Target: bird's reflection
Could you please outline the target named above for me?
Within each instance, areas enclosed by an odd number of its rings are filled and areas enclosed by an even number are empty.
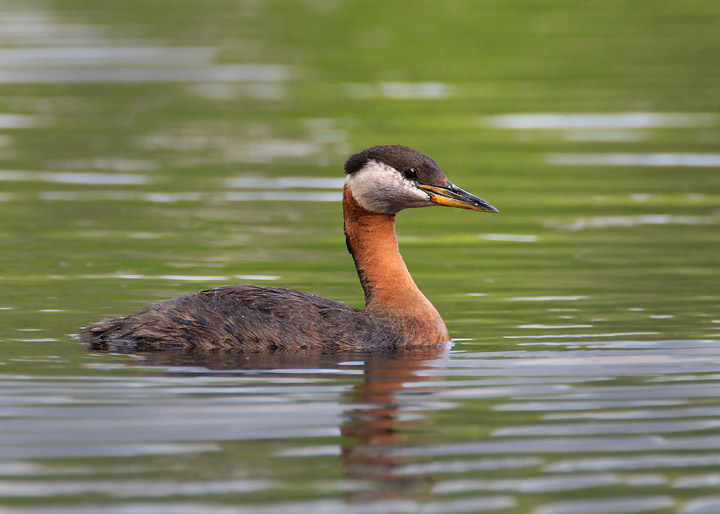
[[[251,354],[235,352],[162,352],[144,355],[143,365],[180,367],[188,366],[227,371],[235,370],[242,371],[243,376],[253,376],[251,371],[265,372],[272,370],[282,376],[282,370],[304,369],[304,377],[313,377],[313,370],[323,370],[353,366],[355,370],[362,361],[362,380],[341,396],[340,402],[348,407],[343,411],[340,432],[343,438],[340,455],[343,477],[368,484],[348,494],[350,500],[363,501],[429,497],[433,478],[426,474],[404,474],[401,469],[408,463],[406,458],[398,457],[396,449],[411,445],[427,444],[432,437],[432,422],[428,415],[435,407],[431,402],[434,379],[421,371],[437,367],[437,360],[446,353],[446,346],[427,349],[385,353],[381,355],[355,354],[323,354],[279,352],[260,354]],[[182,374],[182,370],[172,370],[177,374]]]
[[[432,392],[431,378],[423,375],[421,371],[430,368],[432,360],[440,355],[423,355],[424,358],[371,360],[365,361],[363,381],[346,394],[344,399],[350,403],[361,404],[345,411],[340,433],[349,440],[342,448],[342,460],[344,477],[371,480],[375,487],[354,494],[355,499],[392,499],[427,496],[432,481],[431,477],[424,475],[406,476],[398,472],[400,467],[407,463],[407,459],[398,457],[395,450],[401,447],[426,442],[431,435],[430,426],[433,422],[426,416],[430,406],[424,401]]]

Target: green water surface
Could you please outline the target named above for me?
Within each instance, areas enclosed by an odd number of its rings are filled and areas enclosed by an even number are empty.
[[[713,1],[337,1],[63,1],[43,3],[0,2],[0,384],[0,497],[8,512],[332,512],[639,512],[717,512],[720,465],[720,66],[720,5]],[[450,355],[379,361],[201,359],[177,363],[89,353],[72,337],[83,324],[202,288],[241,283],[296,288],[362,307],[362,292],[345,246],[339,197],[343,162],[350,154],[376,144],[405,144],[435,157],[451,181],[500,208],[500,216],[437,208],[400,212],[397,225],[401,250],[415,281],[443,315],[456,343]]]

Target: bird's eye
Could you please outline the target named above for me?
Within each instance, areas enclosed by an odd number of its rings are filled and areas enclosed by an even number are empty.
[[[417,170],[414,168],[409,168],[404,171],[404,175],[407,179],[411,180],[415,180],[417,177]]]

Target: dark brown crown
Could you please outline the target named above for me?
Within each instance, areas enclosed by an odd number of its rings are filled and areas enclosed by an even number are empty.
[[[388,165],[401,172],[413,167],[417,172],[418,180],[422,183],[427,184],[446,185],[447,181],[438,163],[427,155],[402,145],[377,145],[353,155],[346,161],[344,168],[346,174],[352,174],[363,168],[370,161],[376,161]]]

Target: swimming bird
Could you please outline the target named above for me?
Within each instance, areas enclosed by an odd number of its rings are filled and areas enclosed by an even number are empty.
[[[399,145],[383,145],[369,148],[350,157],[343,167],[346,175],[342,200],[347,248],[352,255],[365,296],[365,308],[360,309],[312,294],[289,289],[248,285],[227,286],[198,292],[153,305],[126,317],[108,318],[83,328],[78,337],[93,349],[142,352],[175,348],[192,349],[209,349],[232,348],[255,352],[283,349],[305,349],[326,352],[422,347],[450,341],[449,332],[439,313],[415,284],[399,252],[395,229],[395,215],[403,209],[438,205],[487,212],[499,212],[492,205],[452,184],[432,158],[408,147]]]

